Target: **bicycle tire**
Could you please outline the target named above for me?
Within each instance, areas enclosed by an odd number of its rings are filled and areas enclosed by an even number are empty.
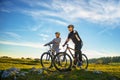
[[[82,54],[82,60],[83,64],[82,62],[83,65],[86,64],[84,69],[87,69],[88,67],[88,59],[86,55],[84,54]],[[85,62],[84,64],[83,57],[85,58]]]
[[[42,67],[47,68],[51,68],[52,66],[52,56],[47,52],[46,52],[42,54],[40,60],[40,64],[41,62]],[[43,61],[45,61],[46,59],[46,65],[47,63],[47,60],[49,58],[48,64],[49,62],[50,66],[49,64],[48,67],[45,65]],[[48,57],[48,58],[46,57],[45,56],[46,54]],[[44,57],[46,58],[45,60]]]
[[[60,72],[64,72],[64,71],[70,71],[72,66],[72,60],[69,54],[63,52],[60,52],[58,53],[54,56],[53,63],[54,63],[54,66],[56,68],[56,70],[60,71]],[[65,68],[60,68],[57,66],[58,63],[56,63],[57,58],[61,56],[64,56],[64,58],[66,58],[67,61],[69,61],[68,67],[66,68],[66,66],[64,66]],[[63,65],[60,63],[60,65]],[[67,58],[66,57],[67,57]],[[68,60],[67,59],[68,59]],[[60,61],[61,62],[61,61]],[[65,64],[66,65],[66,64]],[[61,67],[61,66],[60,67]]]

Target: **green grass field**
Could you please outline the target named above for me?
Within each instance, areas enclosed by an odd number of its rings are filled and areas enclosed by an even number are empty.
[[[73,69],[72,71],[66,72],[62,72],[56,71],[53,67],[52,71],[53,69],[52,73],[51,71],[45,71],[41,74],[37,74],[36,72],[30,73],[29,72],[26,76],[22,77],[18,77],[17,80],[119,80],[120,78],[120,64],[112,63],[108,65],[96,64],[89,64],[88,70],[87,71],[83,70]],[[4,58],[0,58],[0,70],[5,70],[12,67],[20,68],[23,71],[27,71],[31,68],[33,67],[38,68],[42,68],[39,61],[32,60],[26,59],[20,59]],[[94,73],[95,70],[102,71],[102,74],[98,74]],[[7,80],[14,80],[11,78],[6,78],[8,79],[4,79]]]

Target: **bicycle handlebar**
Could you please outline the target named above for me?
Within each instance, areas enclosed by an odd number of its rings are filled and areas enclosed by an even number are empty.
[[[49,44],[43,46],[49,46],[51,49],[51,45]]]
[[[69,44],[66,44],[65,44],[63,47],[66,45],[67,45],[68,48]]]

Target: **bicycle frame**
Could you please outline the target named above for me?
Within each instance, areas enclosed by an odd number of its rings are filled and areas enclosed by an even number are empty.
[[[56,52],[52,49],[51,45],[48,45],[49,47],[48,53],[50,53],[50,55],[54,55],[55,54],[52,54]]]
[[[54,65],[57,70],[62,71],[62,69],[64,70],[68,70],[72,68],[72,64],[75,62],[76,62],[75,66],[76,65],[82,69],[82,68],[87,69],[88,65],[88,59],[86,55],[85,54],[81,54],[82,56],[82,64],[81,61],[79,59],[79,55],[76,56],[78,57],[75,57],[71,50],[75,51],[76,53],[76,51],[81,52],[78,50],[76,50],[70,47],[69,47],[68,43],[67,46],[65,50],[65,51],[58,53],[60,54],[55,55],[54,60],[58,60],[57,59],[58,56],[60,60],[60,64],[65,63],[62,65],[66,66],[62,68],[61,67],[60,65],[60,68],[58,64],[54,62]],[[70,54],[67,53],[67,49],[70,53]],[[72,57],[74,61],[72,61],[71,57]],[[70,57],[70,55],[71,55],[71,56]],[[67,69],[66,67],[67,66]]]
[[[75,58],[74,54],[70,51],[72,50],[75,51],[73,52],[78,51],[74,49],[69,47],[68,43],[67,46],[64,52],[66,53],[67,51],[68,50],[73,58]]]

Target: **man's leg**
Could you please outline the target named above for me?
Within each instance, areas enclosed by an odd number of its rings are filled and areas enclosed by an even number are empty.
[[[79,50],[79,45],[75,45],[75,53],[74,64],[75,66],[77,63],[77,55],[79,54],[80,48]]]
[[[75,50],[76,50],[75,55],[76,58],[78,54],[79,56],[79,60],[82,61],[82,51],[81,50],[82,46],[79,44],[80,45],[76,45]]]
[[[80,57],[79,58],[81,62],[82,60],[82,53],[81,48],[82,50],[83,43],[81,43],[80,48]]]
[[[75,66],[77,63],[77,55],[75,51],[74,63]]]
[[[79,54],[79,59],[82,63],[82,51],[80,49]]]
[[[79,59],[82,63],[82,50],[81,52],[82,45],[80,43],[79,48]]]

